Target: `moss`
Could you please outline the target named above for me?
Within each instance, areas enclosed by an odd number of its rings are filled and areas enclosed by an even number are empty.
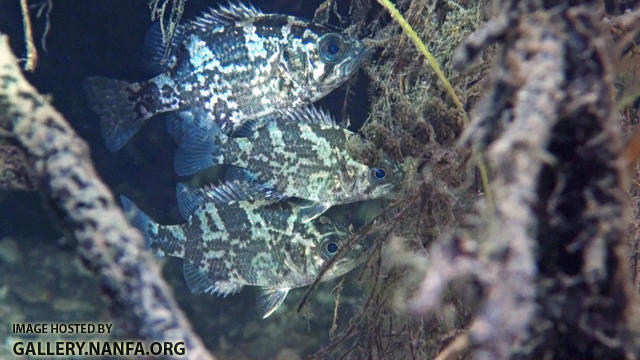
[[[437,355],[443,340],[459,331],[469,321],[476,297],[472,286],[454,288],[446,300],[449,311],[442,315],[427,317],[418,321],[405,315],[406,300],[415,291],[424,271],[424,258],[421,254],[433,241],[460,225],[463,216],[474,208],[476,186],[473,168],[469,166],[470,150],[457,147],[456,141],[463,130],[464,118],[418,50],[393,21],[380,21],[369,29],[380,48],[378,56],[364,69],[372,82],[369,89],[371,108],[367,121],[360,130],[364,137],[403,165],[406,177],[393,202],[374,225],[381,235],[377,243],[378,249],[363,271],[363,282],[367,289],[367,303],[350,322],[339,327],[334,340],[314,354],[314,358],[332,358],[343,356],[350,358],[428,358]],[[480,62],[476,72],[461,74],[453,72],[450,65],[453,54],[462,41],[484,22],[484,3],[475,1],[459,2],[432,0],[398,1],[398,7],[437,60],[466,108],[470,108],[482,92],[480,88],[488,67]],[[372,7],[368,9],[369,17],[388,19],[383,9]],[[357,147],[354,152],[366,160],[374,150]]]

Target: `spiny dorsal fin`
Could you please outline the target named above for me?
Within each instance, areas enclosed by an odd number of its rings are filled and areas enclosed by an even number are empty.
[[[249,138],[254,136],[256,128],[267,121],[262,119],[253,119],[255,120],[250,120],[246,122],[238,128],[231,133],[230,135],[234,137],[242,137]]]
[[[283,119],[290,121],[311,123],[336,127],[341,127],[335,120],[333,116],[329,112],[310,105],[311,106],[305,106],[292,109],[280,110],[279,113]]]
[[[214,280],[209,278],[206,273],[188,261],[183,261],[183,274],[186,282],[190,290],[193,294],[201,294],[205,293],[212,294],[216,294],[225,297],[231,294],[232,295],[238,292],[242,289],[243,285],[223,280]]]
[[[270,182],[261,182],[254,174],[245,168],[233,167],[226,170],[225,175],[225,179],[228,183],[233,182],[237,188],[241,189],[245,195],[253,200],[264,200],[268,202],[278,202],[288,197],[288,196],[276,190]]]
[[[179,211],[185,220],[189,220],[194,211],[207,202],[212,202],[218,205],[228,204],[232,202],[261,200],[278,201],[286,197],[275,191],[267,184],[262,184],[255,181],[253,175],[248,171],[241,169],[227,172],[227,181],[219,185],[207,185],[201,188],[190,188],[182,183],[176,184],[176,192]]]
[[[261,189],[249,181],[240,179],[228,181],[220,185],[209,185],[196,190],[197,193],[204,198],[217,204],[226,204],[237,201],[242,201],[253,200],[257,197],[261,197]]]
[[[218,8],[210,8],[193,20],[185,24],[187,29],[198,29],[202,31],[210,31],[212,27],[227,25],[242,21],[262,15],[264,14],[252,5],[248,5],[238,2],[230,2],[225,6],[221,6]]]

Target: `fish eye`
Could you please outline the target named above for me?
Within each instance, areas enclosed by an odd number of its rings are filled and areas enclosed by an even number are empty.
[[[335,63],[339,61],[344,57],[345,53],[346,45],[343,40],[342,36],[336,33],[330,33],[322,36],[319,40],[318,44],[320,57],[322,58],[322,60],[328,63]]]
[[[370,174],[369,179],[372,184],[378,184],[383,183],[386,176],[386,173],[384,169],[380,168],[373,168],[370,170]]]
[[[321,248],[322,255],[325,259],[329,259],[333,257],[338,251],[339,250],[339,246],[335,236],[331,236],[326,240],[322,243]]]

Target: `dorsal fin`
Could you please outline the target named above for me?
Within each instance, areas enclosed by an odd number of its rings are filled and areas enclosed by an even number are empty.
[[[228,181],[219,185],[207,185],[201,188],[190,188],[182,183],[178,183],[176,187],[176,192],[179,211],[185,220],[188,220],[195,210],[207,202],[212,202],[216,204],[227,204],[234,201],[253,200],[255,196],[262,198],[262,188],[241,180]]]
[[[168,44],[164,42],[160,21],[155,21],[150,27],[145,37],[140,56],[141,60],[138,66],[147,76],[155,76],[166,71],[171,67],[170,60],[170,56],[172,51],[180,40],[180,26],[178,26],[174,32],[173,36]]]
[[[257,179],[255,175],[248,170],[243,168],[233,167],[227,169],[225,173],[225,180],[229,183],[235,183],[237,188],[242,189],[243,193],[254,200],[264,200],[270,202],[277,202],[289,197],[284,194],[276,190],[270,182],[262,182]]]
[[[221,6],[218,8],[210,8],[193,20],[185,24],[186,29],[197,29],[203,31],[210,31],[212,27],[228,25],[236,22],[240,22],[258,16],[263,15],[263,13],[252,5],[248,5],[238,2],[230,2],[225,6]]]
[[[247,121],[242,125],[231,133],[230,135],[234,137],[242,137],[249,138],[254,136],[255,134],[255,129],[263,122],[259,119],[253,119],[255,120],[251,120]]]
[[[337,127],[341,127],[335,120],[333,116],[329,112],[310,105],[292,109],[280,110],[279,113],[283,119],[298,122],[304,122]]]
[[[260,195],[260,190],[253,185],[246,181],[240,180],[236,180],[232,181],[228,181],[220,185],[209,185],[196,190],[199,195],[217,204],[225,204],[236,201],[251,200],[258,195]]]

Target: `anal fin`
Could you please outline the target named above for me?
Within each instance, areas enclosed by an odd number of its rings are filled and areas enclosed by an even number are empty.
[[[242,289],[243,285],[223,280],[216,280],[212,279],[203,271],[191,263],[185,260],[183,263],[183,272],[185,280],[190,290],[194,294],[201,294],[205,293],[212,294],[216,294],[225,297],[230,294],[232,295],[238,292]]]
[[[209,200],[196,190],[192,189],[181,183],[176,184],[176,192],[177,200],[179,211],[185,220],[189,220],[194,211]]]
[[[218,128],[210,121],[206,112],[200,108],[196,107],[170,112],[164,114],[166,126],[168,132],[177,145],[188,139],[206,139],[211,133],[215,136],[220,136]]]
[[[167,130],[169,134],[172,138],[176,144],[181,144],[184,140],[185,136],[189,136],[186,133],[187,129],[194,121],[192,112],[188,111],[176,111],[174,112],[169,112],[165,114],[165,121]]]
[[[264,314],[262,317],[264,319],[268,317],[280,307],[289,292],[290,288],[264,288],[261,293],[258,300],[259,301],[259,305]]]

